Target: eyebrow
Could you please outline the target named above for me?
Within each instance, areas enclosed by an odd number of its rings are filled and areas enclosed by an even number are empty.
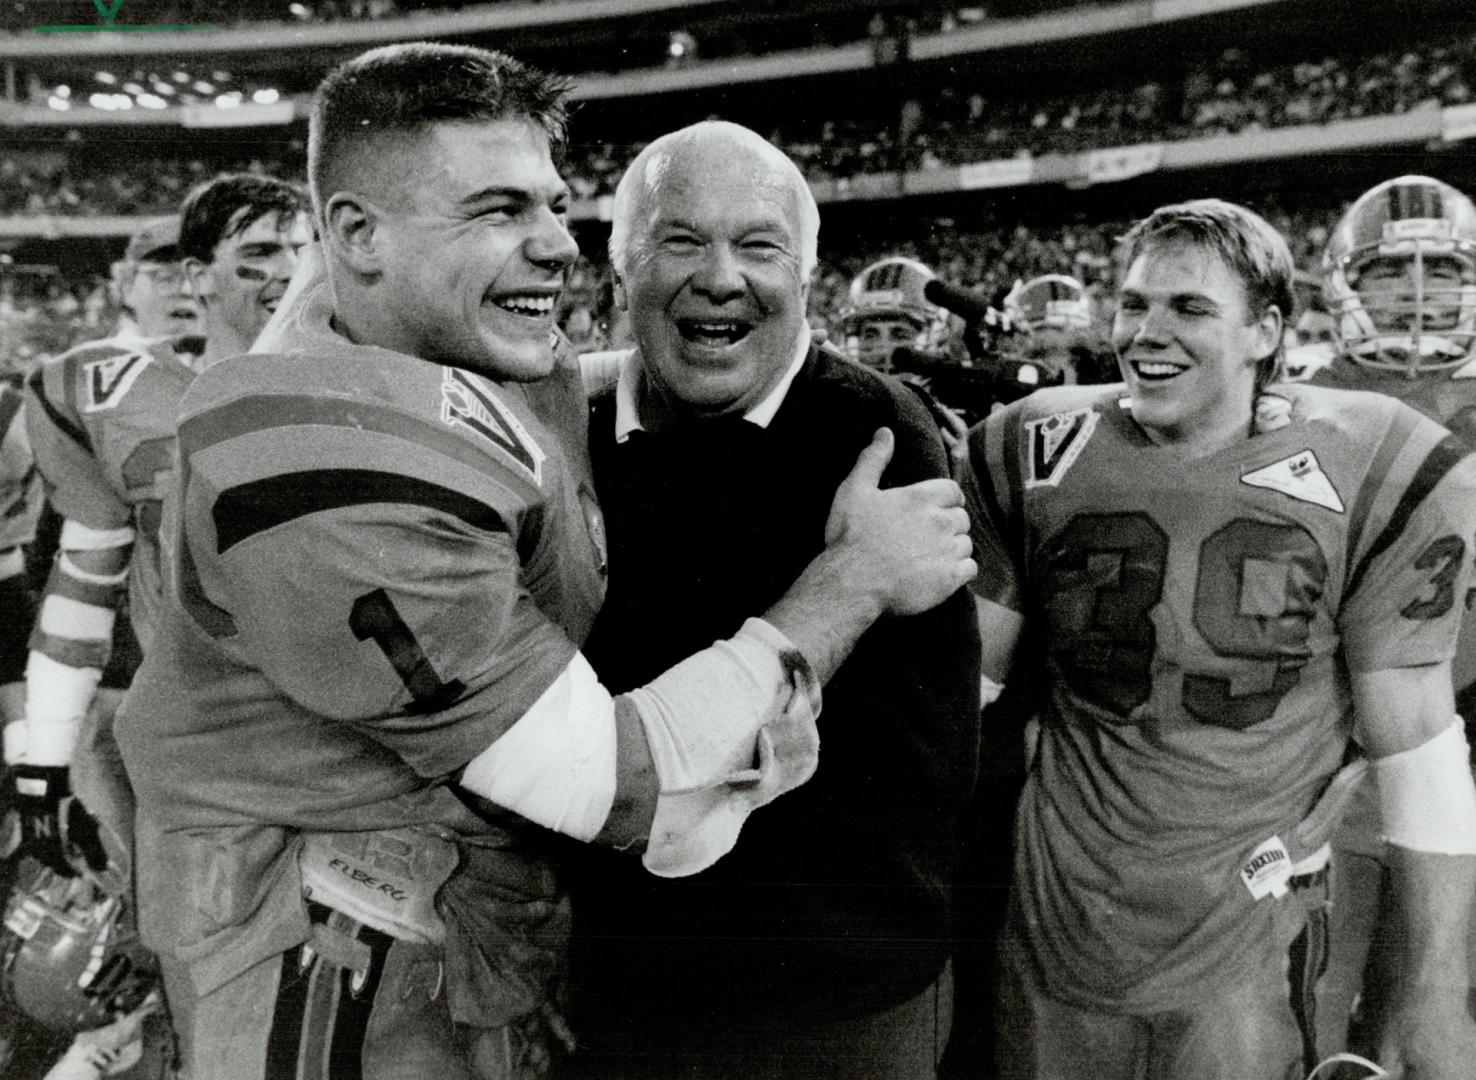
[[[507,199],[520,202],[529,202],[538,199],[541,193],[525,188],[505,186],[492,186],[471,193],[459,200],[458,205],[465,207],[470,207],[483,202],[501,199]],[[571,198],[573,193],[567,185],[562,185],[558,188],[550,190],[547,194],[550,202]]]
[[[1206,294],[1192,291],[1170,293],[1168,297],[1170,302],[1179,303],[1192,301],[1206,304],[1218,310],[1222,306]],[[1139,290],[1126,288],[1119,291],[1119,300],[1130,297],[1138,299],[1145,299],[1147,295]]]

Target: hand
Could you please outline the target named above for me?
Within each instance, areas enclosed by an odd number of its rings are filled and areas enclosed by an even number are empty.
[[[12,789],[11,804],[18,814],[20,830],[19,853],[30,856],[63,876],[79,877],[79,870],[73,859],[79,855],[94,872],[106,869],[107,857],[101,842],[96,822],[71,794],[67,766],[12,765],[7,782]]]
[[[942,438],[950,459],[950,467],[956,476],[968,459],[968,437],[969,426],[960,413],[950,407],[938,402],[933,412],[938,424]]]
[[[107,1026],[79,1033],[64,1055],[42,1080],[92,1080],[121,1073],[137,1064],[143,1053],[143,1026],[148,1016],[160,1011],[161,1003],[157,995],[151,995],[138,1009],[122,1016]]]
[[[876,592],[886,613],[903,615],[924,612],[942,602],[977,574],[960,487],[952,480],[936,479],[884,490],[878,486],[893,451],[895,437],[883,427],[861,453],[854,468],[836,491],[825,531],[827,549],[844,558],[840,565],[848,580]]]
[[[1415,986],[1402,994],[1382,1036],[1379,1063],[1389,1070],[1390,1080],[1460,1080],[1471,1076],[1472,1061],[1476,1061],[1476,1027],[1467,1008],[1467,991],[1463,988]]]

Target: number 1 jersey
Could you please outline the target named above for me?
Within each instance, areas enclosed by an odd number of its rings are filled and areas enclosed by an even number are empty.
[[[971,434],[966,486],[980,566],[976,594],[1022,612],[1044,676],[1041,741],[1018,814],[1015,895],[1032,961],[1050,992],[1081,1006],[1142,1014],[1207,999],[1257,964],[1278,964],[1301,916],[1284,886],[1291,866],[1323,842],[1296,830],[1343,761],[1352,728],[1348,673],[1428,664],[1450,659],[1465,602],[1476,510],[1476,468],[1457,439],[1415,411],[1385,396],[1298,385],[1275,388],[1291,405],[1288,423],[1196,460],[1150,442],[1133,420],[1121,386],[1044,390],[1000,412]]]

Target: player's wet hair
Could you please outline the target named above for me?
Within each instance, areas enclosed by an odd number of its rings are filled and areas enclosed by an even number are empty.
[[[244,173],[221,175],[194,187],[182,203],[178,250],[179,258],[194,258],[205,264],[212,261],[216,247],[222,240],[239,234],[261,218],[273,215],[285,221],[309,209],[307,194],[300,185],[271,177]]]
[[[321,213],[326,199],[349,183],[341,172],[352,168],[354,147],[385,136],[412,134],[436,123],[524,119],[532,122],[546,134],[554,161],[561,161],[565,147],[568,112],[565,97],[573,84],[564,76],[545,73],[505,54],[475,47],[414,41],[373,49],[331,70],[316,90],[309,123],[308,168],[315,208]]]
[[[1167,243],[1186,243],[1214,251],[1241,280],[1252,319],[1257,319],[1273,305],[1278,309],[1286,326],[1294,317],[1294,262],[1284,237],[1261,216],[1242,206],[1217,199],[1198,199],[1161,207],[1131,228],[1122,240],[1127,246],[1127,266],[1151,246]],[[1258,368],[1256,376],[1257,393],[1276,378],[1284,359],[1284,345],[1279,341],[1273,353]]]
[[[795,226],[800,245],[800,272],[803,280],[808,280],[816,267],[820,216],[813,193],[796,164],[783,152],[752,130],[727,121],[703,121],[662,136],[646,146],[627,168],[615,191],[608,249],[613,268],[622,276],[635,245],[642,241],[638,230],[633,231],[634,218],[663,171],[669,158],[684,144],[699,140],[726,139],[731,143],[767,157],[776,169],[786,174],[794,191],[798,216]]]

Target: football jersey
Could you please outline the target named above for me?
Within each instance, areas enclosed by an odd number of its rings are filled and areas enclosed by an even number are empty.
[[[1396,398],[1447,427],[1470,447],[1476,450],[1476,362],[1454,372],[1435,372],[1413,378],[1396,372],[1371,368],[1346,359],[1337,359],[1311,373],[1310,381],[1317,385],[1377,392]],[[1452,666],[1453,681],[1457,690],[1464,690],[1476,682],[1476,618],[1468,617],[1464,622]]]
[[[0,381],[0,553],[30,542],[33,537],[41,502],[35,482],[36,474],[32,449],[26,428],[21,388],[6,381]]]
[[[40,366],[28,379],[27,421],[37,463],[53,505],[63,517],[98,530],[133,526],[135,537],[129,572],[129,614],[141,646],[147,651],[161,592],[158,540],[161,500],[172,464],[177,410],[182,396],[196,375],[165,339],[118,338],[84,344]]]
[[[1141,1014],[1213,998],[1218,988],[1257,965],[1276,964],[1301,918],[1283,884],[1289,867],[1321,843],[1296,831],[1342,761],[1352,727],[1347,674],[1449,660],[1464,604],[1476,514],[1476,465],[1447,431],[1391,398],[1297,385],[1276,389],[1291,402],[1290,423],[1196,460],[1150,442],[1133,420],[1120,386],[1045,390],[996,414],[973,433],[964,481],[981,569],[975,591],[1025,614],[1028,640],[1040,640],[1046,681],[1039,752],[1023,795],[1017,825],[1016,893],[1035,967],[1051,992],[1085,1007]]]
[[[166,611],[117,722],[120,746],[139,797],[139,888],[142,925],[156,947],[213,954],[212,963],[249,963],[285,946],[272,934],[292,931],[300,904],[293,874],[283,874],[296,829],[359,831],[419,824],[471,830],[480,824],[445,782],[522,716],[567,667],[603,597],[603,547],[588,465],[583,393],[573,352],[560,352],[555,375],[530,389],[381,349],[352,345],[328,329],[326,286],[285,336],[282,352],[231,358],[203,372],[184,399],[179,430],[179,470],[165,512]],[[231,851],[230,887],[204,882],[223,850]],[[255,920],[265,902],[256,890],[271,891],[280,919]],[[243,932],[235,943],[211,937],[233,927]],[[577,415],[573,431],[552,425]]]

